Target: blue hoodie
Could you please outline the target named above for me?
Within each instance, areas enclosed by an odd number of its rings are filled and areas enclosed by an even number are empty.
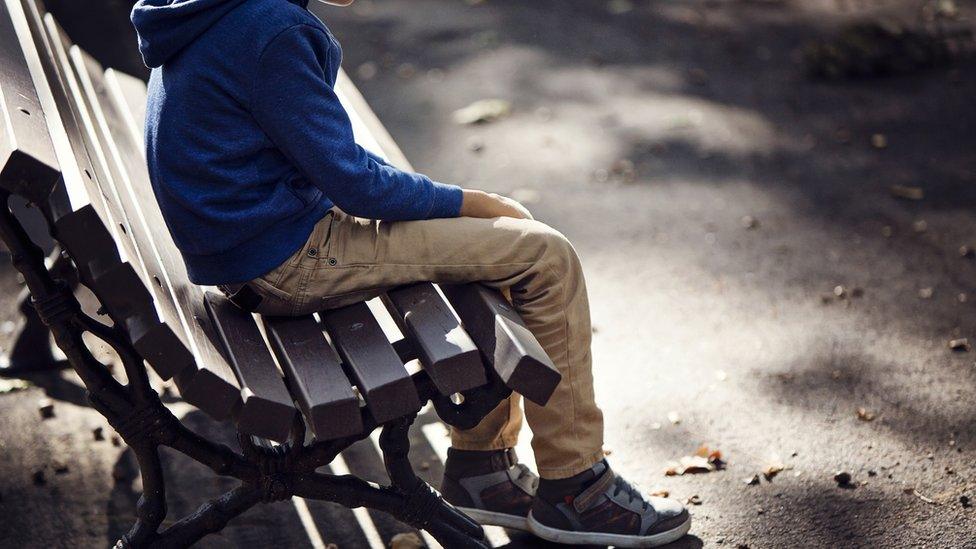
[[[307,10],[307,0],[140,0],[131,12],[144,61],[152,69],[146,118],[146,146],[150,177],[162,213],[194,283],[208,285],[243,283],[273,270],[303,246],[315,225],[334,204],[350,215],[381,220],[407,220],[458,216],[462,190],[390,166],[355,143],[350,122],[333,89],[341,59],[341,48],[324,24]]]

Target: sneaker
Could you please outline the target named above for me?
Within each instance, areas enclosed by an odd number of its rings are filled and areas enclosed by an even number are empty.
[[[527,516],[534,500],[539,478],[526,467],[518,462],[514,449],[481,452],[477,451],[462,451],[451,448],[448,453],[441,490],[444,499],[481,525],[491,525],[520,530],[527,530]]]
[[[615,475],[606,462],[602,461],[580,475],[564,481],[542,481],[527,520],[530,531],[538,537],[556,543],[627,547],[655,547],[676,541],[690,531],[691,517],[685,508],[675,500],[657,497],[644,497],[622,478]],[[583,490],[560,494],[560,482],[563,488],[575,484]]]

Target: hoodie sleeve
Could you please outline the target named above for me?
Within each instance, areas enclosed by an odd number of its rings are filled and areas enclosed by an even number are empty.
[[[351,123],[327,77],[330,41],[325,32],[311,25],[301,24],[283,31],[268,45],[260,57],[253,86],[251,110],[256,120],[272,141],[295,166],[334,203],[346,213],[360,217],[383,220],[411,220],[459,216],[463,192],[459,187],[434,182],[422,175],[402,171],[385,163],[355,143]]]

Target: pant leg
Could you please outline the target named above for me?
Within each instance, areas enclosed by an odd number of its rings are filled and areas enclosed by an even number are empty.
[[[380,222],[355,218],[335,210],[333,218],[322,221],[329,226],[317,228],[306,247],[278,269],[261,279],[291,305],[293,314],[302,314],[349,304],[378,295],[390,287],[421,281],[444,283],[482,282],[491,286],[510,290],[514,306],[564,377],[546,407],[525,401],[525,415],[533,434],[532,442],[540,474],[546,478],[565,478],[585,470],[602,458],[603,418],[594,396],[590,348],[591,330],[587,294],[581,266],[575,250],[563,235],[539,221],[504,218],[488,219],[462,218],[401,222]],[[463,447],[512,445],[517,434],[517,401],[506,401],[474,430],[456,435],[455,443]]]

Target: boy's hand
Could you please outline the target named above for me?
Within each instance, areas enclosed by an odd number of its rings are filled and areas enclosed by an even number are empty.
[[[465,189],[463,193],[463,198],[460,215],[466,217],[486,218],[509,217],[520,219],[534,219],[527,208],[513,199],[492,193],[486,193],[482,191]]]

